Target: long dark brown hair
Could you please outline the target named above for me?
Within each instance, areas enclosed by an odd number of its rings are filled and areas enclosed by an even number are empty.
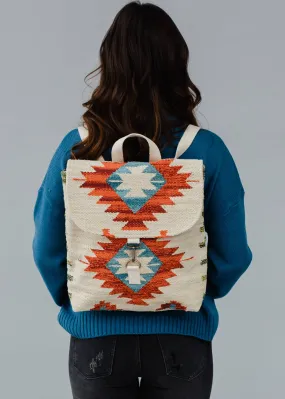
[[[73,156],[80,159],[96,159],[119,138],[133,132],[138,132],[152,139],[161,147],[163,143],[171,143],[176,128],[183,128],[190,124],[197,124],[194,111],[201,100],[201,93],[191,80],[188,73],[189,50],[182,35],[168,14],[160,8],[152,4],[142,4],[138,1],[129,3],[118,12],[102,43],[100,50],[100,66],[86,77],[91,78],[98,73],[100,77],[99,84],[88,101],[82,105],[87,109],[83,116],[83,122],[89,133],[87,138],[73,148]],[[144,145],[135,140],[131,145],[124,146],[126,160],[134,159],[140,160]]]

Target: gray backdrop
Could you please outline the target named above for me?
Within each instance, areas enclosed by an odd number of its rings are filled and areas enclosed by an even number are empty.
[[[220,312],[220,328],[214,342],[215,366],[214,399],[226,399],[282,397],[284,386],[284,262],[282,250],[284,246],[284,88],[285,57],[284,52],[284,2],[280,0],[214,0],[157,0],[171,15],[188,42],[192,58],[190,69],[193,79],[201,89],[204,99],[198,116],[202,125],[218,133],[227,143],[238,165],[246,191],[248,236],[254,255],[252,266],[227,298],[217,301]],[[0,64],[1,188],[1,277],[0,377],[1,397],[8,399],[66,399],[71,397],[67,370],[68,336],[58,325],[56,319],[58,309],[53,303],[32,261],[31,246],[33,231],[32,213],[37,190],[53,153],[66,132],[78,125],[82,111],[81,103],[88,98],[89,91],[84,88],[83,77],[96,65],[99,45],[115,13],[126,1],[80,0],[13,0],[0,0],[0,38],[1,60]]]

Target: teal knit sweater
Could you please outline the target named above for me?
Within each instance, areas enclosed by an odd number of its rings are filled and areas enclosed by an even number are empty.
[[[33,243],[33,250],[35,262],[55,302],[60,308],[58,320],[62,327],[73,336],[80,338],[88,338],[120,334],[177,334],[190,335],[210,341],[214,338],[218,325],[218,313],[214,300],[226,295],[251,263],[252,255],[248,246],[245,226],[244,191],[239,175],[232,157],[224,143],[218,136],[208,130],[200,130],[193,143],[180,158],[189,159],[203,159],[205,166],[205,225],[208,236],[208,274],[207,291],[200,312],[169,311],[160,313],[111,312],[105,311],[73,312],[67,293],[67,277],[64,203],[61,173],[70,157],[72,147],[81,140],[77,128],[67,134],[54,154],[39,190],[34,211],[35,233]],[[165,148],[162,153],[163,158],[174,158],[176,141],[175,145]],[[110,150],[103,155],[106,160],[110,160]],[[182,133],[178,131],[177,140]]]

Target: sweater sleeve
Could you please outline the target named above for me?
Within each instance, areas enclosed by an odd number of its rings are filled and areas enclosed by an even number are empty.
[[[207,294],[215,298],[220,298],[226,295],[246,270],[250,264],[252,259],[252,254],[247,241],[244,200],[244,190],[234,161],[229,151],[221,139],[216,136],[213,145],[209,152],[206,162],[205,205],[205,224],[208,235],[208,275]],[[207,176],[207,166],[212,173]]]
[[[50,163],[40,188],[38,194],[34,210],[34,218],[35,230],[33,242],[33,253],[35,262],[46,285],[56,304],[60,306],[67,300],[67,277],[66,254],[65,221],[65,214],[61,171],[66,168],[67,161],[70,157],[71,149],[79,140],[78,130],[74,130],[67,134],[57,149]]]

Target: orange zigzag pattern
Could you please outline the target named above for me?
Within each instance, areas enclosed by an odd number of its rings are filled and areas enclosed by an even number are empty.
[[[83,188],[89,188],[93,190],[88,195],[95,196],[101,196],[97,203],[100,204],[109,204],[109,207],[104,212],[115,213],[118,215],[112,220],[126,223],[122,230],[139,230],[143,231],[148,229],[144,222],[147,221],[158,221],[153,213],[165,213],[164,205],[173,205],[174,203],[171,197],[178,197],[183,196],[180,189],[192,189],[191,182],[197,182],[197,180],[189,180],[191,173],[178,173],[183,166],[171,166],[172,159],[167,159],[151,163],[163,176],[166,182],[165,184],[138,212],[134,213],[132,211],[119,196],[109,185],[106,181],[110,175],[122,166],[122,163],[108,162],[102,162],[102,166],[93,166],[94,172],[82,172],[85,178],[85,182],[80,186]]]
[[[129,299],[128,304],[148,306],[148,303],[144,300],[154,298],[154,294],[162,294],[161,287],[169,286],[171,284],[166,280],[175,276],[173,269],[184,268],[180,262],[184,254],[185,253],[174,254],[178,247],[172,248],[166,248],[166,245],[170,242],[167,240],[159,241],[155,239],[142,239],[143,243],[148,246],[151,251],[159,258],[162,263],[161,267],[151,280],[138,292],[134,292],[126,285],[117,278],[114,275],[105,265],[118,253],[118,251],[126,244],[127,240],[108,236],[110,242],[106,243],[99,243],[103,250],[92,250],[96,257],[87,256],[85,257],[89,264],[85,271],[95,273],[94,279],[104,280],[104,282],[101,287],[104,288],[111,289],[110,295],[114,295],[119,294],[119,298],[125,298]]]

